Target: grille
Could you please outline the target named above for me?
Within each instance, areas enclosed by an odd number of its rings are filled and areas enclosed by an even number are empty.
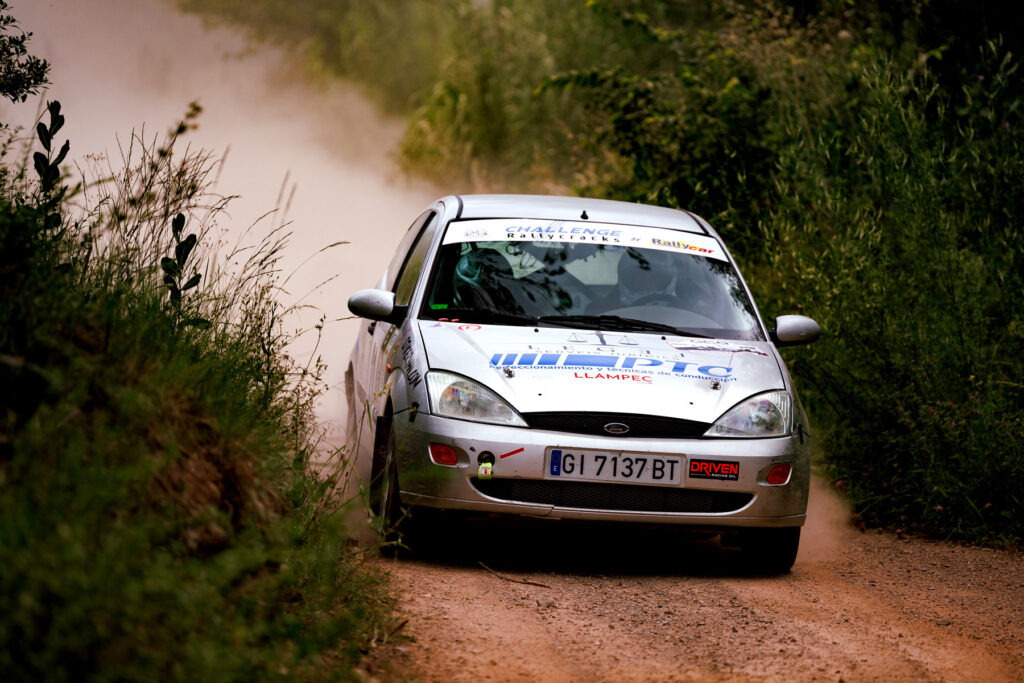
[[[748,504],[753,494],[738,492],[714,491],[604,483],[571,482],[507,478],[484,480],[471,478],[472,485],[484,495],[502,500],[587,509],[653,512],[722,513],[738,510]]]
[[[702,436],[711,425],[707,423],[659,416],[612,413],[578,412],[544,412],[542,413],[526,413],[522,415],[530,428],[593,435],[610,436],[604,429],[605,425],[611,423],[622,423],[631,427],[627,433],[619,435],[637,438],[696,438]]]

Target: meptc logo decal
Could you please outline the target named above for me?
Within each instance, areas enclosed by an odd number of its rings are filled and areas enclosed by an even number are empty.
[[[626,370],[642,372],[656,370],[663,373],[698,379],[713,379],[721,381],[733,381],[732,367],[713,365],[700,365],[695,362],[680,360],[666,360],[629,356],[565,353],[497,353],[492,355],[490,365],[495,366],[524,368],[609,369]]]

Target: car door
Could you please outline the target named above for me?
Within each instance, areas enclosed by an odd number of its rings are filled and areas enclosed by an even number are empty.
[[[382,321],[369,322],[364,334],[368,337],[360,341],[360,351],[357,355],[357,361],[361,367],[356,370],[357,376],[363,378],[365,386],[360,387],[360,405],[364,407],[369,404],[371,421],[379,415],[383,408],[387,393],[385,389],[390,373],[387,365],[397,366],[394,360],[400,327]],[[429,210],[416,219],[410,227],[402,241],[385,275],[385,285],[396,295],[396,305],[403,306],[409,304],[431,240],[426,237],[437,224],[437,211]]]

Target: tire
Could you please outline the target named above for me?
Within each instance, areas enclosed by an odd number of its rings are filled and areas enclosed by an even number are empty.
[[[739,541],[742,552],[749,568],[758,574],[784,574],[789,572],[795,561],[798,551],[801,527],[784,527],[767,529],[750,529],[741,534]]]
[[[381,544],[381,553],[389,556],[394,554],[401,539],[400,528],[403,516],[399,492],[395,440],[391,417],[388,415],[377,418],[377,427],[375,431],[375,444],[371,474],[369,502],[373,525]]]

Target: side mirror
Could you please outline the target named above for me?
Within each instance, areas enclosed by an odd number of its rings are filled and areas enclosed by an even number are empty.
[[[800,315],[783,315],[777,317],[775,327],[771,332],[772,341],[778,346],[792,346],[810,343],[818,339],[821,334],[821,328],[813,319]]]
[[[374,289],[364,289],[354,293],[348,300],[348,309],[355,315],[377,321],[382,321],[398,325],[405,317],[407,310],[407,306],[395,306],[395,294],[386,290]]]

